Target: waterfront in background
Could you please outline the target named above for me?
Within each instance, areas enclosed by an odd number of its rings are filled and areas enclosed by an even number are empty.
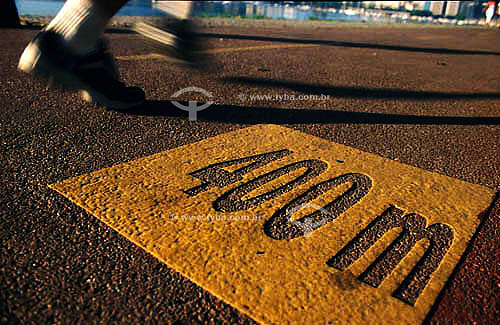
[[[287,3],[277,4],[262,2],[240,1],[208,1],[206,2],[195,2],[193,15],[200,17],[234,17],[258,19],[279,19],[303,21],[308,20],[315,20],[378,23],[412,23],[435,24],[470,25],[484,24],[484,20],[477,17],[456,17],[420,16],[408,11],[400,11],[383,9],[358,7],[325,8],[313,7],[309,5],[300,5]],[[65,3],[61,0],[15,0],[20,16],[55,15]],[[145,0],[132,0],[118,12],[117,16],[164,16],[163,12],[154,8],[151,1]]]

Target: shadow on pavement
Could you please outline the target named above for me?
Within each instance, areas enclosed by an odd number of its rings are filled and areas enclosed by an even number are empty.
[[[347,42],[327,40],[315,40],[273,37],[257,36],[247,35],[229,34],[207,33],[203,33],[195,33],[195,36],[202,38],[215,38],[261,41],[303,44],[314,44],[334,46],[356,48],[363,48],[387,50],[417,52],[443,54],[468,55],[493,55],[500,56],[500,52],[473,50],[467,50],[440,48],[425,48],[408,46],[392,45],[375,44],[351,42]],[[129,28],[118,28],[112,27],[105,30],[106,34],[135,34],[137,33]],[[18,29],[39,30],[43,27],[34,25],[32,26],[24,26],[18,27]]]
[[[281,89],[285,88],[307,94],[322,95],[330,95],[331,97],[346,98],[383,99],[429,100],[460,100],[496,99],[500,99],[500,93],[493,92],[481,93],[433,92],[435,91],[416,91],[397,89],[372,88],[345,86],[334,86],[315,84],[291,82],[287,81],[272,79],[253,78],[247,77],[227,77],[220,80],[230,83],[244,84],[268,88],[277,88]]]
[[[210,38],[216,38],[260,41],[281,42],[287,43],[308,44],[314,44],[334,46],[356,48],[363,48],[387,50],[417,52],[443,54],[470,55],[493,55],[500,56],[500,52],[472,50],[465,50],[441,48],[425,48],[409,46],[375,44],[364,43],[322,40],[312,40],[288,38],[259,36],[228,34],[208,33],[197,33],[197,37]]]
[[[354,112],[335,110],[304,109],[265,107],[249,107],[245,106],[212,104],[209,108],[197,112],[197,120],[201,121],[244,124],[332,124],[338,123],[351,124],[382,124],[425,125],[500,125],[500,117],[422,116],[359,112]],[[142,116],[155,116],[188,118],[188,112],[179,109],[166,99],[161,101],[148,101],[144,104],[133,109],[121,112],[128,114]],[[189,103],[180,101],[181,104],[187,107]],[[198,102],[198,106],[203,104]]]

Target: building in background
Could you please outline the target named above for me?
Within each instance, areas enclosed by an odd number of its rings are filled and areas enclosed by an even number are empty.
[[[375,4],[375,8],[378,9],[387,9],[398,10],[405,7],[404,6],[405,1],[369,1]]]
[[[293,19],[305,20],[310,19],[342,20],[347,21],[385,21],[389,20],[400,21],[409,21],[429,23],[446,23],[446,20],[436,20],[440,18],[456,18],[455,23],[462,24],[459,20],[468,20],[465,24],[475,24],[484,16],[483,5],[487,0],[479,1],[346,1],[241,1],[194,1],[195,15],[207,16],[252,17],[256,18]],[[145,0],[131,0],[132,3],[143,4]]]
[[[431,1],[411,1],[411,2],[413,6],[413,10],[418,11],[430,11]]]
[[[265,16],[266,12],[265,11],[265,7],[261,5],[257,5],[256,8],[256,16],[262,17]]]
[[[476,1],[460,1],[460,6],[458,15],[462,18],[468,19],[473,18],[479,18],[479,16],[476,16],[476,11],[479,12],[477,13],[482,12],[482,7],[481,10],[475,10],[478,5]]]
[[[444,16],[449,17],[455,17],[459,14],[460,2],[461,1],[447,1],[445,12]]]
[[[441,16],[443,15],[446,4],[446,1],[431,1],[430,7],[430,11],[431,11],[433,16]]]
[[[254,16],[256,15],[256,11],[257,7],[255,4],[249,3],[250,4],[246,4],[246,10],[245,15],[248,16]]]

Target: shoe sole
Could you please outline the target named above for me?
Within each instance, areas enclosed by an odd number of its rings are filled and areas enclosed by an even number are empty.
[[[143,100],[134,103],[111,100],[83,82],[72,73],[68,73],[66,70],[58,68],[48,56],[43,54],[35,43],[30,43],[23,52],[19,61],[18,70],[48,81],[49,86],[56,86],[60,88],[72,90],[79,90],[82,99],[87,102],[112,108],[122,110],[131,108],[141,104],[145,101]]]

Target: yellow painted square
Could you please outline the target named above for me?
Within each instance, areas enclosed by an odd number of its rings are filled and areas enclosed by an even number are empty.
[[[256,125],[143,158],[56,183],[50,186],[165,263],[215,295],[257,320],[266,323],[297,323],[301,324],[334,323],[414,323],[422,321],[440,292],[479,224],[479,215],[487,209],[495,195],[494,190],[413,167],[283,127],[274,125]],[[408,214],[415,213],[425,217],[427,225],[442,223],[450,226],[454,236],[453,243],[413,306],[391,296],[427,248],[425,240],[419,242],[377,289],[356,279],[398,235],[399,230],[389,231],[359,259],[343,272],[329,266],[327,262],[378,216],[382,214],[392,204]],[[366,174],[372,182],[367,194],[335,219],[307,234],[293,239],[274,240],[264,230],[265,223],[278,210],[319,183],[350,173]],[[215,211],[214,202],[225,193],[262,175],[303,160],[313,160],[326,163],[326,170],[289,191],[244,210],[229,212]],[[284,149],[291,153],[242,175],[242,179],[220,188],[216,186],[195,195],[188,195],[186,191],[201,184],[201,180],[189,174],[213,164]],[[246,200],[281,186],[305,172],[303,168],[286,174],[244,196]],[[340,187],[322,194],[310,204],[324,206],[346,190]],[[225,168],[228,173],[249,163],[243,163]]]

